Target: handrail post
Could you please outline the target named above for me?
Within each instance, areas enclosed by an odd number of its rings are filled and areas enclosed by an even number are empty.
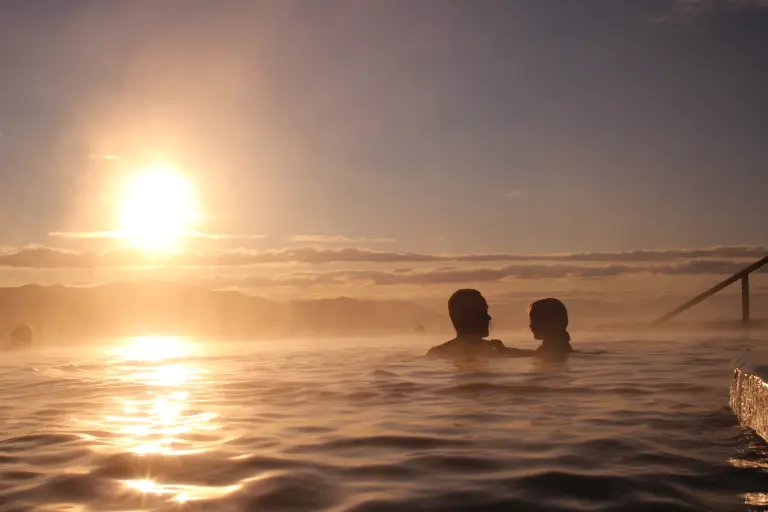
[[[723,289],[740,280],[742,281],[742,320],[744,324],[750,323],[749,287],[748,276],[768,264],[768,255],[758,261],[736,273],[704,292],[687,302],[658,318],[654,323],[658,325],[667,321],[715,294]]]
[[[750,307],[749,284],[749,274],[747,274],[742,277],[741,281],[742,295],[742,320],[743,324],[748,325],[750,322]]]

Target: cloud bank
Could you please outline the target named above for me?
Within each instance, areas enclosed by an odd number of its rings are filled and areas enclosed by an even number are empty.
[[[109,238],[113,239],[123,237],[118,231],[101,231],[79,232],[53,231],[48,233],[48,236],[56,238],[81,239],[102,239]],[[259,234],[228,234],[204,233],[198,232],[186,235],[187,238],[199,238],[213,240],[238,240],[261,239],[265,238],[265,235]]]
[[[392,243],[396,241],[391,238],[354,238],[341,235],[324,235],[320,234],[310,235],[295,235],[290,238],[291,241],[296,243],[319,244],[348,244],[371,243]]]
[[[744,268],[744,263],[720,260],[654,265],[624,265],[618,264],[594,266],[587,266],[560,264],[545,265],[541,264],[511,265],[499,268],[471,268],[467,269],[443,268],[424,270],[407,269],[385,270],[355,270],[351,269],[330,271],[294,272],[271,277],[263,276],[218,276],[212,279],[212,285],[218,287],[253,288],[267,286],[287,286],[303,288],[327,284],[342,285],[383,286],[412,285],[425,286],[430,285],[480,283],[494,283],[514,279],[531,279],[600,278],[641,274],[671,276],[732,274]]]
[[[747,264],[768,254],[768,248],[757,246],[728,246],[699,249],[671,249],[616,252],[533,254],[498,253],[494,254],[434,254],[384,251],[356,248],[328,248],[306,247],[262,251],[228,250],[183,253],[159,256],[128,250],[116,250],[100,252],[90,251],[78,252],[42,246],[30,246],[16,251],[0,254],[0,267],[52,269],[64,268],[130,267],[153,266],[186,267],[237,267],[281,263],[317,265],[335,263],[400,264],[435,263],[516,263],[510,266],[482,270],[492,276],[499,272],[506,272],[505,277],[590,277],[647,272],[675,275],[684,274],[725,274],[737,272]],[[464,269],[436,268],[434,272],[451,273],[468,272]],[[410,272],[408,268],[400,270],[399,274]]]

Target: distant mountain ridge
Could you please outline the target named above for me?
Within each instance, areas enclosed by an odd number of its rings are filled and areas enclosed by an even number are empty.
[[[280,302],[244,294],[237,291],[212,290],[197,286],[154,280],[118,282],[90,287],[46,286],[32,285],[10,288],[0,288],[0,323],[6,331],[20,322],[30,323],[41,335],[94,336],[165,334],[232,337],[265,334],[304,334],[317,333],[336,334],[384,330],[412,332],[419,324],[430,330],[451,328],[448,319],[424,307],[409,302],[392,300],[365,300],[342,297],[337,298]]]

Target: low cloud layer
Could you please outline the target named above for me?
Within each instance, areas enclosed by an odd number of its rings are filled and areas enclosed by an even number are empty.
[[[213,286],[248,288],[271,286],[307,287],[330,284],[341,285],[370,285],[377,286],[488,283],[499,282],[511,279],[532,279],[599,278],[641,274],[672,276],[733,274],[744,268],[744,263],[721,260],[693,261],[669,264],[639,265],[627,265],[619,264],[588,266],[565,264],[537,264],[511,265],[500,268],[471,268],[467,269],[445,268],[426,270],[405,269],[387,270],[345,270],[306,272],[293,272],[272,277],[260,276],[219,276],[213,279]]]
[[[57,231],[48,233],[48,236],[56,238],[75,239],[93,239],[114,238],[118,238],[119,234],[114,231],[102,231],[80,232],[65,232]]]
[[[122,236],[119,232],[113,231],[69,232],[58,231],[48,233],[48,236],[56,238],[81,239],[112,239],[121,238]],[[236,240],[263,239],[266,235],[256,234],[230,234],[202,233],[198,232],[185,235],[189,238],[198,238],[214,240]]]
[[[353,238],[341,235],[324,235],[320,234],[310,235],[306,234],[304,235],[294,235],[290,240],[295,243],[316,244],[348,244],[383,243],[392,243],[396,240],[389,238]]]
[[[755,246],[731,246],[700,249],[664,250],[643,250],[623,252],[541,254],[516,254],[512,253],[452,255],[380,251],[357,248],[326,248],[306,247],[264,251],[228,250],[184,253],[162,256],[150,255],[136,251],[118,250],[99,252],[92,251],[78,252],[40,246],[32,246],[0,255],[0,267],[33,268],[74,268],[164,266],[193,267],[235,267],[279,263],[318,264],[337,263],[398,264],[412,263],[443,263],[448,262],[477,263],[535,262],[535,265],[519,265],[511,268],[527,269],[520,272],[536,273],[538,268],[555,269],[561,274],[567,269],[579,269],[583,277],[645,271],[649,268],[666,268],[650,264],[675,263],[667,267],[669,273],[696,274],[708,273],[721,274],[736,272],[751,260],[756,260],[768,254],[768,248]],[[440,269],[441,272],[463,272],[466,270]],[[557,263],[556,265],[542,265],[543,261]]]

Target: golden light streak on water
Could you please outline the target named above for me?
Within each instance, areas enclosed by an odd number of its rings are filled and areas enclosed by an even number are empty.
[[[142,479],[140,480],[129,480],[123,482],[127,488],[147,495],[166,496],[170,497],[169,501],[184,503],[191,501],[219,498],[233,493],[241,489],[242,485],[234,485],[217,487],[215,486],[196,486],[186,485],[160,484],[148,479]]]
[[[107,440],[108,448],[143,456],[157,454],[167,457],[181,457],[208,451],[212,448],[199,440],[200,434],[218,430],[217,413],[200,410],[195,401],[195,390],[204,389],[210,382],[210,374],[189,359],[195,348],[184,338],[172,337],[145,337],[130,339],[108,351],[113,358],[116,377],[130,385],[140,385],[140,392],[114,400],[114,406],[107,410],[98,421],[81,421],[93,430],[110,432],[117,435]],[[182,504],[191,501],[221,497],[239,490],[239,485],[219,487],[211,486],[189,485],[182,482],[162,481],[160,476],[150,474],[141,479],[123,481],[128,490]]]

